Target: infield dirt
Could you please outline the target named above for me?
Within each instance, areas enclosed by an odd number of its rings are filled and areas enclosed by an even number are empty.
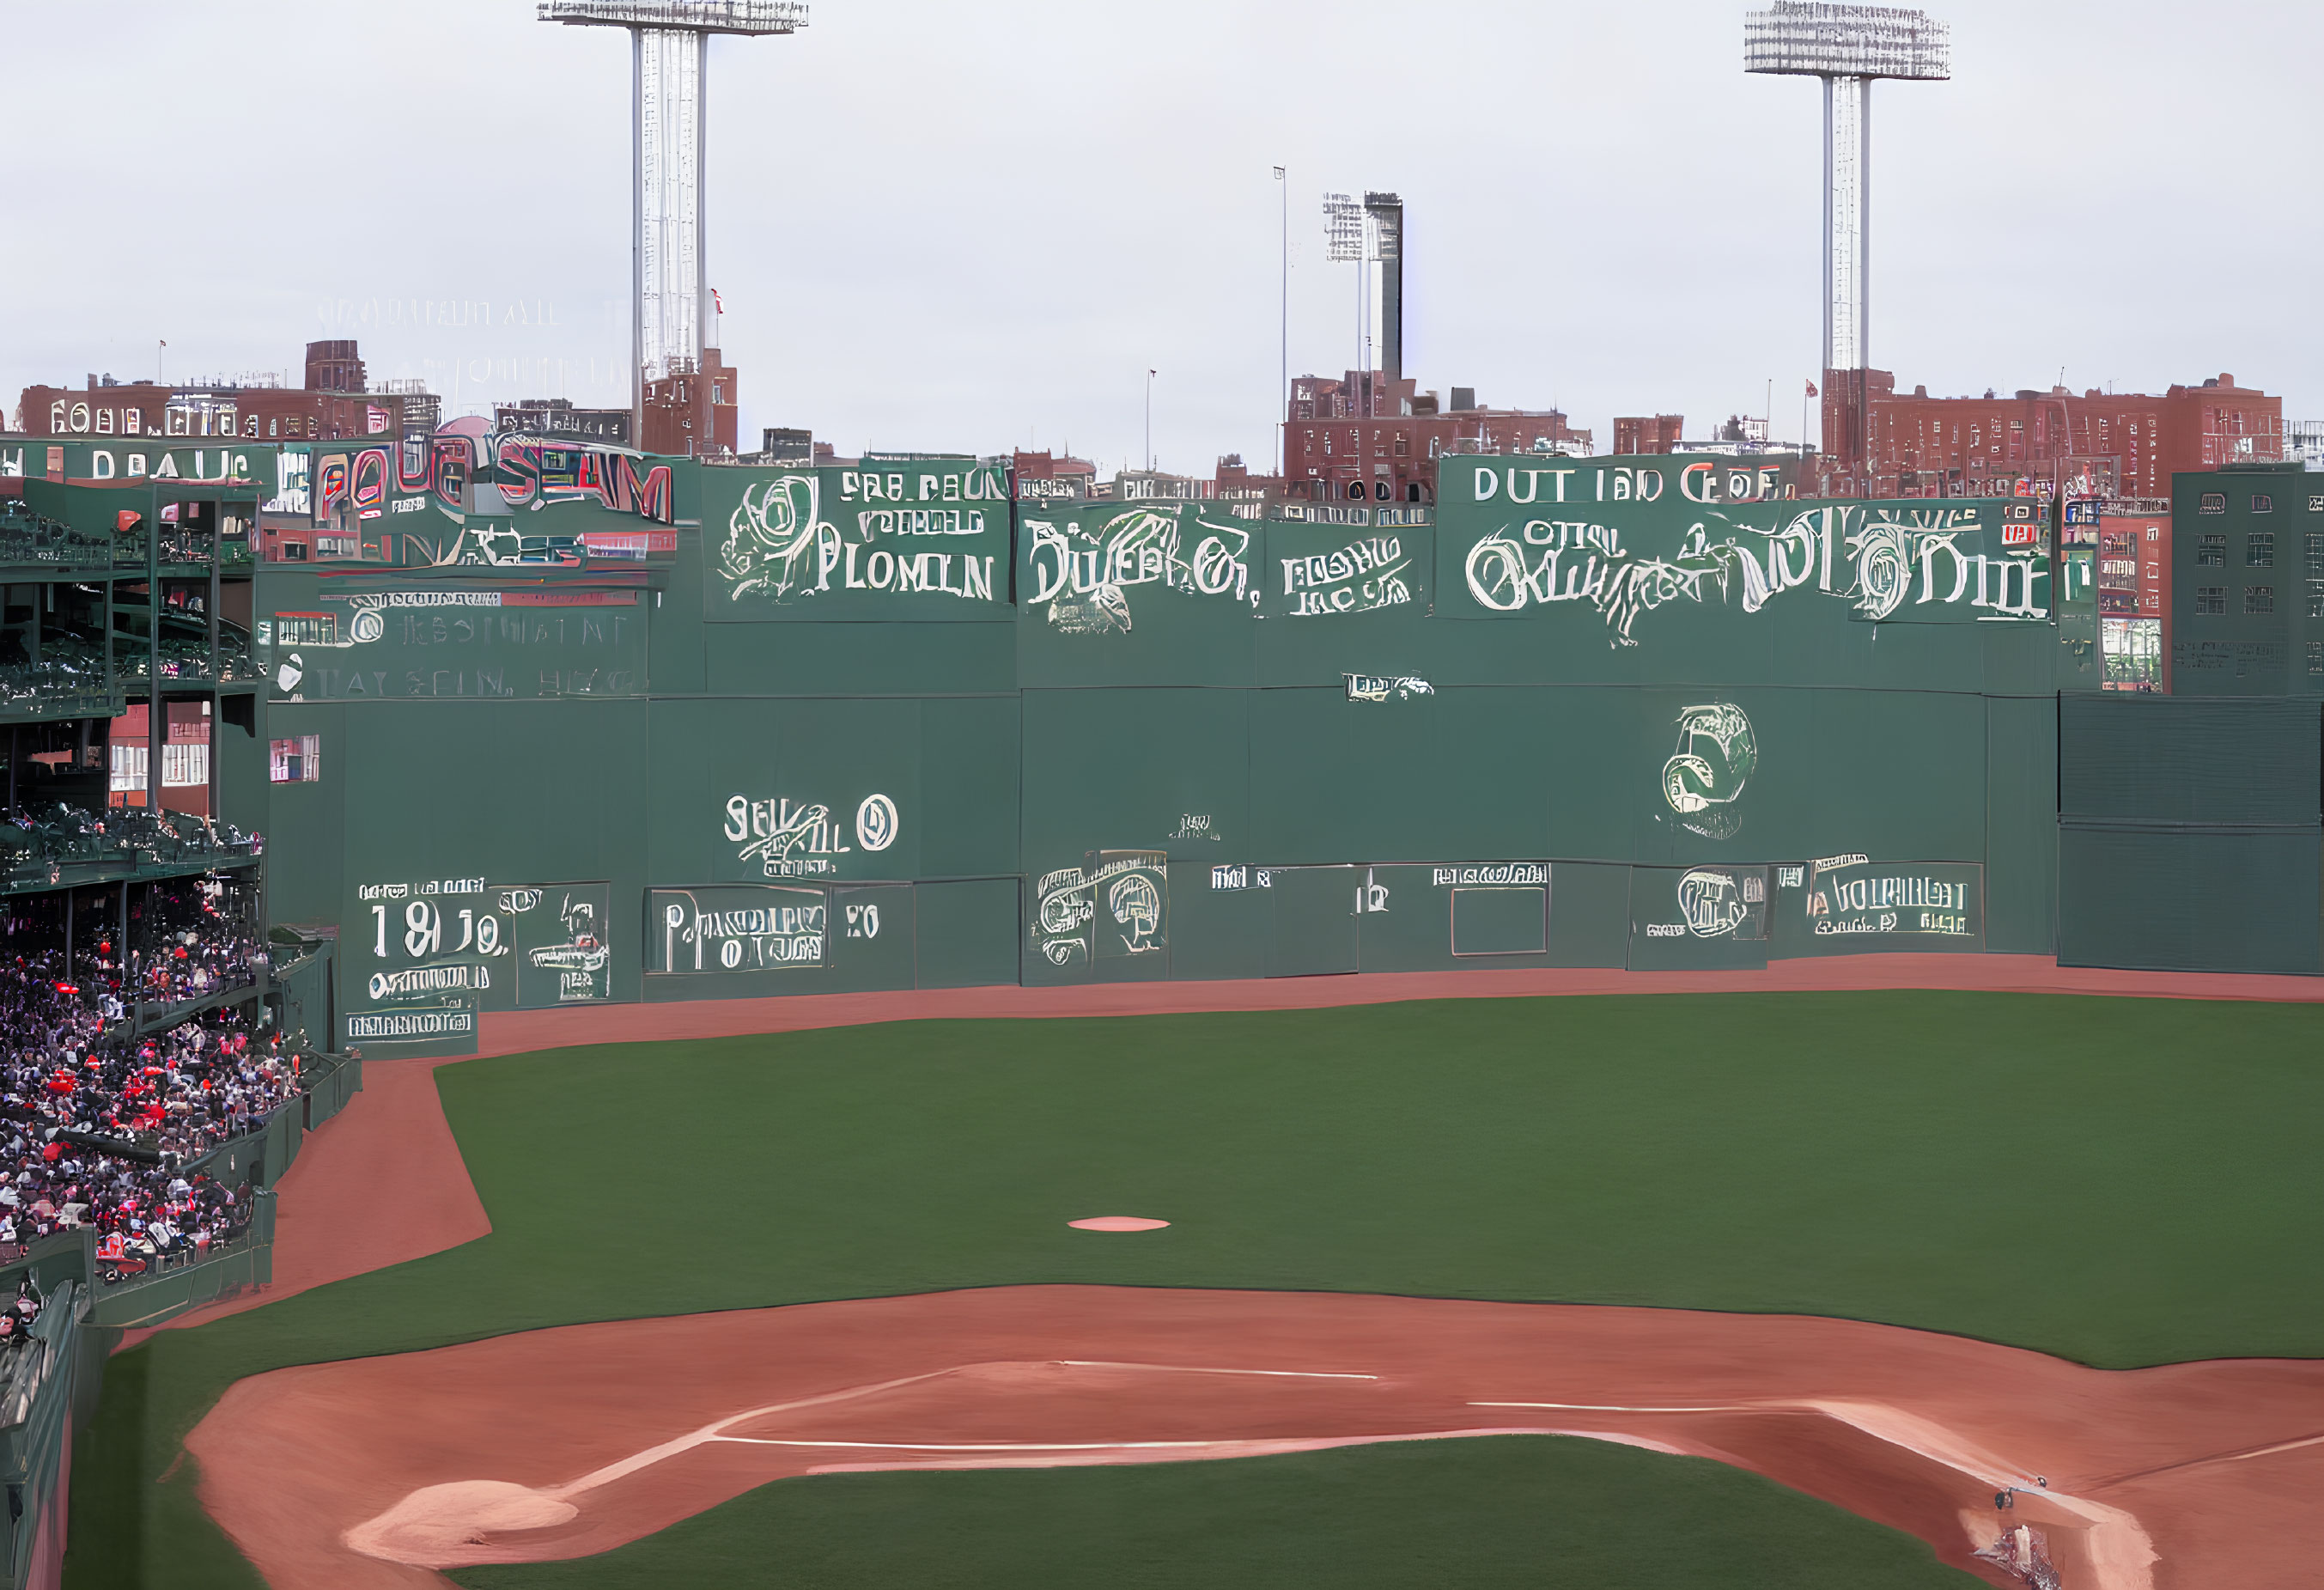
[[[425,1353],[281,1370],[239,1382],[192,1434],[206,1504],[278,1589],[447,1583],[424,1565],[569,1558],[636,1539],[777,1477],[870,1468],[1171,1461],[1487,1432],[1584,1433],[1733,1463],[1929,1540],[1948,1562],[2015,1584],[1968,1555],[2007,1521],[2044,1530],[2072,1590],[2308,1583],[2324,1540],[2310,1503],[2324,1488],[2324,1363],[2241,1360],[2109,1373],[1956,1337],[1831,1319],[1332,1295],[1028,1287],[562,1327]],[[492,1018],[485,1051],[787,1031],[920,1018],[1305,1008],[1463,995],[1950,987],[2200,998],[2318,997],[2305,980],[2085,973],[2024,957],[1873,957],[1743,974],[1485,973],[795,998]],[[364,1095],[311,1140],[284,1182],[274,1286],[173,1322],[188,1326],[474,1240],[491,1231],[437,1096],[435,1060],[372,1062]],[[997,1448],[952,1454],[832,1447],[844,1440]],[[2035,1491],[2004,1515],[1993,1495],[2012,1484]],[[659,1443],[683,1449],[609,1475]],[[368,1523],[367,1556],[345,1539]]]
[[[1948,1562],[2015,1585],[1970,1555],[2009,1524],[2041,1529],[2068,1586],[2108,1590],[2307,1585],[2324,1549],[2324,1363],[2246,1361],[2106,1373],[1963,1338],[1812,1317],[1333,1295],[1029,1286],[561,1327],[421,1353],[275,1371],[238,1383],[190,1436],[205,1504],[278,1590],[373,1590],[444,1583],[433,1567],[587,1556],[653,1533],[772,1479],[873,1469],[1013,1467],[1231,1458],[1388,1440],[1521,1433],[1587,1435],[1728,1462],[1923,1539]]]

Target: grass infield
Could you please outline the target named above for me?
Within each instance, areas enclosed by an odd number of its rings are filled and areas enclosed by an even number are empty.
[[[568,1049],[466,1063],[438,1073],[447,1109],[495,1229],[487,1240],[150,1343],[113,1361],[100,1416],[78,1446],[69,1586],[254,1586],[256,1577],[198,1510],[180,1438],[234,1379],[285,1364],[411,1350],[555,1324],[1036,1280],[1340,1290],[1835,1315],[1971,1335],[2110,1368],[2235,1355],[2324,1356],[2324,1271],[2306,1261],[2324,1234],[2324,1168],[2309,1142],[2324,1097],[2317,1006],[1955,993],[1845,993],[1454,1001],[1297,1012],[1074,1020],[914,1022],[752,1038]],[[1157,1215],[1174,1225],[1130,1239],[1072,1232],[1065,1221],[1093,1214]],[[1205,1487],[1187,1468],[1069,1484]],[[1641,1518],[1664,1511],[1656,1483],[1627,1491]],[[1637,1460],[1585,1443],[1575,1464]]]
[[[654,1536],[598,1557],[568,1562],[455,1570],[449,1576],[470,1590],[657,1590],[681,1585],[745,1590],[890,1590],[899,1585],[984,1590],[1106,1585],[1129,1590],[1262,1586],[1276,1590],[1397,1590],[1454,1585],[1469,1590],[1719,1590],[1760,1585],[1794,1590],[1979,1590],[1984,1582],[1939,1562],[1925,1543],[1739,1470],[1703,1460],[1557,1437],[1487,1437],[1220,1462],[1046,1471],[827,1476],[769,1485]]]

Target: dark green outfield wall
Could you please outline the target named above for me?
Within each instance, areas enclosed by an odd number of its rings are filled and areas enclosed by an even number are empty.
[[[2319,766],[2324,764],[2324,722],[2316,698],[2070,695],[2061,701],[2060,735],[2067,769],[2061,784],[2061,888],[2069,905],[2059,931],[2059,959],[2067,964],[2150,968],[2315,974],[2319,970],[2319,870],[2324,870],[2324,811],[2319,811]]]
[[[2001,501],[1917,505],[1726,501],[1698,475],[1565,459],[1450,459],[1434,523],[1290,522],[1227,504],[1009,504],[1001,475],[964,460],[794,472],[682,465],[674,501],[701,512],[649,559],[263,569],[259,636],[275,678],[267,735],[319,737],[322,779],[270,790],[276,919],[338,925],[345,1039],[377,1054],[467,1046],[478,1010],[918,985],[1268,975],[1464,966],[1757,965],[1773,957],[1887,949],[2050,951],[2055,937],[2057,636],[2045,543]]]

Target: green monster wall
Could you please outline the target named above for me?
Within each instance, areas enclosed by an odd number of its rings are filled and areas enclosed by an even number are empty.
[[[276,919],[337,925],[345,1039],[376,1055],[466,1048],[478,1012],[563,1004],[938,985],[1277,975],[1488,966],[1757,966],[1774,957],[1886,950],[2052,951],[2055,937],[2057,634],[2046,539],[2015,503],[1762,503],[1755,473],[1684,461],[1448,458],[1436,510],[1273,509],[1222,503],[1010,503],[1003,474],[965,458],[795,471],[675,465],[671,489],[622,497],[499,492],[492,537],[475,536],[441,491],[404,566],[266,567],[260,578],[258,639],[274,681],[267,735],[318,736],[322,778],[270,791]],[[555,502],[557,550],[526,540],[543,501]],[[657,541],[626,533],[659,511]]]

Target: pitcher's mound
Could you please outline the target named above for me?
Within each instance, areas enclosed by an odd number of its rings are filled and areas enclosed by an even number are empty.
[[[389,1510],[348,1530],[343,1538],[348,1547],[367,1556],[421,1567],[454,1566],[473,1560],[473,1553],[462,1550],[495,1532],[539,1530],[568,1522],[576,1516],[576,1508],[548,1493],[506,1481],[464,1481],[429,1486],[411,1492]]]
[[[1170,1225],[1168,1221],[1140,1217],[1116,1216],[1083,1218],[1071,1221],[1067,1225],[1075,1229],[1105,1232],[1139,1232],[1165,1228]]]

